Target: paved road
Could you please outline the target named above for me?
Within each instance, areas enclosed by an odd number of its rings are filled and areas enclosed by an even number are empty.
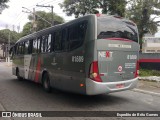
[[[160,111],[160,97],[142,93],[131,91],[126,91],[117,93],[107,94],[95,96],[86,96],[68,93],[62,92],[57,90],[53,90],[53,92],[49,94],[49,93],[44,92],[41,86],[32,82],[24,80],[25,81],[20,81],[16,80],[16,77],[11,75],[11,67],[8,67],[1,63],[0,64],[0,111],[55,111]],[[85,118],[83,117],[57,118],[53,117],[55,118],[43,118],[44,120],[48,119],[53,120],[51,119],[68,120],[72,119],[75,120],[83,119],[88,120],[107,120],[105,119],[114,120],[138,120],[136,119],[143,120],[159,120],[160,118],[141,118],[106,118],[102,118],[104,117],[98,118],[88,118],[90,117]],[[11,120],[20,120],[23,118],[11,118]],[[32,118],[25,118],[25,120],[35,120]],[[1,117],[0,120],[4,120]],[[39,120],[39,118],[35,119]]]

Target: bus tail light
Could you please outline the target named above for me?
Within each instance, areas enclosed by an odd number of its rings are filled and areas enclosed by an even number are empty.
[[[135,78],[138,77],[139,73],[139,61],[137,61],[136,65]]]
[[[97,82],[102,82],[102,81],[99,74],[98,65],[98,61],[93,61],[91,64],[89,72],[89,78]]]

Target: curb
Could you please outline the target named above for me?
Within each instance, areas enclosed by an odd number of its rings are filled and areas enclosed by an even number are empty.
[[[135,92],[140,92],[146,94],[148,94],[160,97],[160,93],[153,92],[140,89],[138,89],[134,88],[136,89],[131,90]]]
[[[160,76],[148,76],[146,77],[140,77],[137,79],[147,81],[160,82]]]

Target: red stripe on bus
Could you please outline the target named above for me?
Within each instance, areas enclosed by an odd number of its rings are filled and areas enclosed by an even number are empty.
[[[122,38],[106,38],[104,39],[114,40],[125,41],[129,42],[133,42],[133,41],[128,39]]]
[[[41,67],[41,63],[40,56],[38,59],[38,63],[37,64],[35,77],[35,82],[38,82],[39,80],[40,71]]]
[[[160,59],[139,59],[139,62],[156,62],[154,63],[160,62]]]

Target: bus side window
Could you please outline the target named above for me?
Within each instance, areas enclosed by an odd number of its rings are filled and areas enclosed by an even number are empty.
[[[80,46],[82,44],[85,38],[87,26],[87,21],[83,21],[85,22],[81,22],[78,26],[78,34],[79,32],[78,36],[79,34],[79,38]]]
[[[21,54],[24,55],[24,48],[25,50],[24,42],[22,42],[21,45]]]
[[[48,37],[47,50],[47,52],[51,52],[51,45],[52,35],[50,34],[49,33]]]
[[[80,23],[76,25],[72,25],[69,29],[69,36],[70,46],[70,50],[73,50],[81,46],[85,38],[86,31],[87,27],[87,21],[82,21],[84,22],[80,22]]]
[[[19,55],[19,43],[17,43],[16,48],[16,54]]]
[[[25,54],[29,54],[29,41],[26,41],[25,44]]]
[[[28,53],[29,54],[33,53],[32,52],[33,46],[33,40],[29,40]]]
[[[61,38],[61,33],[62,32],[58,31],[54,33],[55,37],[55,41],[54,48],[55,51],[61,51],[62,49],[61,43],[62,45]]]
[[[68,29],[66,28],[62,30],[62,50],[64,51],[68,51],[69,46],[68,35]]]
[[[70,27],[69,30],[69,36],[70,46],[70,50],[73,50],[75,49],[79,46],[78,43],[79,45],[78,40],[78,26],[76,25],[74,25]]]
[[[22,53],[23,48],[21,47],[23,47],[23,43],[18,43],[17,46],[17,55],[21,55]]]
[[[14,48],[15,54],[16,56],[17,54],[17,43]]]
[[[48,37],[46,36],[42,36],[41,48],[41,52],[44,53],[48,50],[47,49]]]
[[[23,52],[23,42],[21,42],[20,45],[20,50],[21,48],[20,53],[22,56]]]
[[[37,52],[40,53],[41,53],[41,37],[38,37],[37,40]]]
[[[37,53],[38,48],[37,43],[37,39],[34,39],[33,42],[33,46],[32,53]]]

